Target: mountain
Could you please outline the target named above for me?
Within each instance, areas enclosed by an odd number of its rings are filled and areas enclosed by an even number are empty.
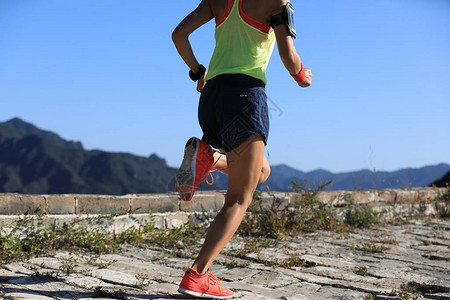
[[[363,170],[351,172],[337,173],[333,173],[323,170],[317,170],[306,173],[296,170],[285,165],[273,166],[271,175],[266,183],[258,188],[262,190],[269,190],[288,191],[293,180],[295,180],[302,184],[306,182],[308,187],[316,189],[321,183],[332,180],[332,184],[327,189],[332,190],[376,189],[393,188],[422,187],[428,186],[437,179],[442,177],[445,173],[450,171],[450,165],[446,164],[439,164],[434,166],[428,166],[420,168],[408,168],[390,172]]]
[[[430,186],[443,187],[450,187],[450,171],[449,171],[441,178],[433,182]]]
[[[333,182],[325,188],[328,190],[355,190],[395,188],[424,187],[432,185],[437,179],[442,177],[446,172],[450,172],[450,165],[446,164],[441,164],[419,168],[407,168],[391,172],[363,170],[351,172],[335,173],[320,169],[309,172],[303,172],[295,169],[283,164],[279,165],[271,166],[271,174],[268,179],[264,184],[258,186],[257,190],[268,191],[279,191],[283,192],[292,191],[291,185],[294,179],[300,184],[312,189],[317,189],[329,180]],[[215,182],[220,189],[226,189],[227,183],[227,176],[215,173]],[[435,186],[441,183],[438,180]]]
[[[0,124],[0,193],[13,192],[32,194],[78,193],[89,194],[111,194],[118,195],[132,193],[156,193],[173,191],[177,169],[167,166],[166,161],[155,154],[145,157],[138,156],[127,153],[114,153],[96,150],[86,151],[80,142],[66,140],[52,132],[43,130],[18,118],[15,118]],[[422,187],[440,183],[437,179],[448,180],[442,177],[450,170],[450,164],[440,164],[421,168],[411,168],[390,172],[363,170],[353,172],[335,173],[320,169],[310,172],[303,172],[285,165],[271,166],[271,175],[266,182],[258,187],[259,190],[290,191],[293,179],[311,188],[316,189],[321,183],[332,180],[329,190],[342,190],[384,188]],[[203,190],[208,189],[225,190],[227,186],[227,176],[217,171],[214,175],[215,181],[211,187],[202,182],[198,189]]]
[[[153,154],[147,158],[125,153],[113,153],[95,150],[91,151],[84,150],[81,142],[66,141],[54,133],[39,129],[33,125],[16,118],[0,124],[0,192],[16,192],[32,194],[73,193],[100,194],[116,194],[165,192],[173,190],[176,169],[167,166],[166,161]]]
[[[18,118],[14,118],[4,123],[0,123],[0,143],[3,139],[10,138],[23,138],[24,136],[31,135],[38,136],[57,146],[64,148],[70,149],[74,149],[83,150],[82,142],[67,141],[63,139],[58,135],[49,131],[45,131],[38,128],[37,127]]]

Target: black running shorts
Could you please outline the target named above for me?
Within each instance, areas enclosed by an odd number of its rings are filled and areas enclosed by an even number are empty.
[[[203,131],[203,135],[202,140],[216,149],[220,149],[224,148],[226,152],[232,151],[249,138],[260,133],[264,136],[264,141],[266,145],[269,131],[269,120],[267,100],[264,83],[260,80],[243,74],[225,74],[216,76],[207,82],[201,94],[199,103],[198,116],[200,125]]]

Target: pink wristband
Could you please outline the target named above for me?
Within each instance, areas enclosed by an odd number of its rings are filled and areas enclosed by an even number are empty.
[[[301,65],[301,69],[299,73],[295,75],[294,75],[290,73],[290,74],[294,79],[295,81],[299,83],[304,81],[306,79],[305,70],[303,67],[303,65]]]

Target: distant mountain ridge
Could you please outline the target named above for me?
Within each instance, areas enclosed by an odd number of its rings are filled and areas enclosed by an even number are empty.
[[[440,178],[450,170],[450,165],[442,163],[434,166],[428,166],[420,168],[406,168],[391,172],[363,170],[340,173],[333,173],[323,170],[317,170],[307,173],[296,170],[285,165],[281,165],[272,167],[272,176],[277,179],[271,182],[270,177],[267,183],[260,189],[288,191],[293,179],[297,181],[301,184],[305,183],[309,188],[318,188],[319,182],[332,181],[329,190],[377,189],[394,188],[423,187],[428,186],[433,183],[436,179]]]
[[[19,118],[14,118],[6,122],[0,124],[4,124],[0,128],[0,141],[5,138],[9,138],[13,137],[18,138],[23,137],[29,135],[33,135],[38,136],[57,146],[69,149],[73,149],[84,150],[81,142],[68,141],[63,139],[58,135],[52,132],[42,130],[33,125],[29,123],[25,122]]]
[[[43,130],[18,118],[14,118],[6,122],[0,123],[0,192],[16,192],[32,194],[74,193],[95,194],[110,194],[117,195],[131,193],[156,193],[173,191],[177,169],[167,165],[165,160],[152,153],[148,158],[126,153],[114,153],[97,150],[85,150],[81,142],[65,140],[53,132]],[[305,183],[309,188],[317,188],[320,182],[333,180],[330,190],[343,190],[385,188],[423,187],[439,181],[450,169],[450,165],[444,163],[433,166],[404,169],[392,172],[362,170],[353,172],[335,173],[324,170],[315,170],[311,172],[303,172],[282,164],[271,167],[271,175],[265,184],[258,186],[258,190],[290,191],[292,181],[296,180],[301,184]],[[202,183],[198,190],[205,189],[225,190],[227,186],[227,176],[217,171],[212,187]]]
[[[52,132],[41,130],[33,125],[16,118],[0,124],[0,192],[17,192],[31,194],[76,193],[91,194],[114,194],[167,192],[173,190],[174,180],[177,169],[168,167],[165,161],[154,154],[147,158],[125,153],[112,153],[98,150],[86,151],[80,142],[67,141]]]
[[[335,173],[320,169],[309,172],[300,171],[283,164],[279,165],[271,166],[271,174],[265,183],[258,186],[258,190],[267,191],[276,191],[285,192],[292,191],[292,183],[294,180],[308,188],[316,190],[323,184],[328,181],[333,181],[327,186],[326,190],[360,190],[375,189],[398,188],[427,187],[436,183],[441,184],[442,178],[446,173],[450,171],[450,165],[444,163],[433,166],[428,166],[420,168],[407,168],[391,172],[381,171],[360,170],[351,172]],[[215,181],[218,186],[225,188],[227,184],[227,176],[217,173]]]

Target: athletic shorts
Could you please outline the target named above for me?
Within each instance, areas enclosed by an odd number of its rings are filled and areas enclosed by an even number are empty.
[[[224,148],[226,152],[232,151],[249,138],[260,133],[264,136],[264,141],[266,146],[269,132],[269,120],[267,100],[264,83],[260,80],[243,74],[223,74],[215,77],[207,82],[201,94],[199,103],[198,116],[200,125],[203,131],[203,135],[202,140],[206,143],[217,149]]]

